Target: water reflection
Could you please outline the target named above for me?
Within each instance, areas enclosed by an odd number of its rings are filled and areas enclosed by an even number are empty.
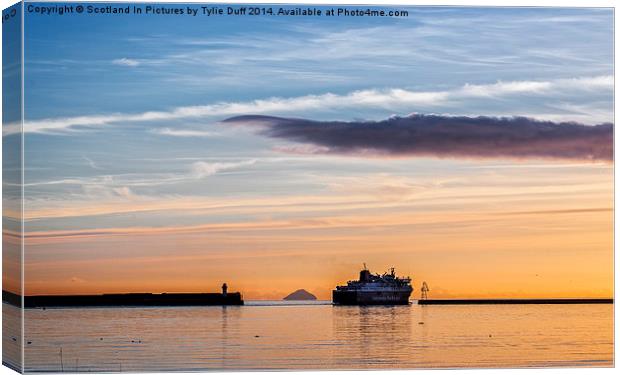
[[[397,364],[402,356],[407,354],[407,343],[411,341],[411,307],[407,306],[334,306],[333,313],[334,336],[345,346],[350,349],[343,351],[339,356],[341,361],[348,364],[351,368],[365,368],[374,366],[379,363],[388,366]],[[380,358],[377,353],[385,353]]]
[[[352,307],[323,305],[284,305],[278,303],[260,306],[164,308],[126,308],[26,310],[25,338],[33,344],[27,345],[25,355],[26,371],[60,371],[59,348],[63,348],[64,366],[70,370],[89,371],[191,371],[211,369],[336,369],[460,367],[596,366],[613,366],[613,305],[556,306],[552,305],[496,306],[438,306]]]

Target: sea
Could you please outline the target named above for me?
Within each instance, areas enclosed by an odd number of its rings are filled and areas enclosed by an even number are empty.
[[[334,306],[328,301],[296,302],[270,301],[247,301],[245,306],[178,307],[25,309],[24,359],[26,372],[110,372],[236,370],[279,370],[473,368],[582,367],[613,367],[613,305],[492,305],[422,306],[415,304],[407,306]],[[17,367],[20,359],[19,309],[3,303],[3,329],[4,363]]]

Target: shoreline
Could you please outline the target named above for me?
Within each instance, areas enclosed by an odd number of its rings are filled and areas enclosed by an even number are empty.
[[[444,299],[436,299],[418,300],[417,305],[473,305],[496,304],[614,304],[614,298],[559,298],[557,299]]]

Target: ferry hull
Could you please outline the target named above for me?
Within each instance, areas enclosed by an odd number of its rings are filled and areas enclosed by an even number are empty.
[[[333,303],[337,305],[408,305],[411,291],[358,291],[334,290],[332,296]]]

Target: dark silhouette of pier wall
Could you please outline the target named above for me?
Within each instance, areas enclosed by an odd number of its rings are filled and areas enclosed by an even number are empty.
[[[146,306],[206,306],[229,305],[243,305],[243,299],[239,292],[221,294],[223,293],[164,293],[160,294],[144,293],[111,294],[89,295],[51,295],[29,296],[24,296],[24,307],[29,308],[56,307],[110,307],[129,306],[133,307]],[[19,307],[21,306],[21,296],[15,294],[7,291],[3,291],[3,301]]]
[[[426,299],[424,300],[418,300],[418,305],[470,305],[493,304],[613,304],[615,300],[611,299],[444,299],[446,300],[438,299]]]

